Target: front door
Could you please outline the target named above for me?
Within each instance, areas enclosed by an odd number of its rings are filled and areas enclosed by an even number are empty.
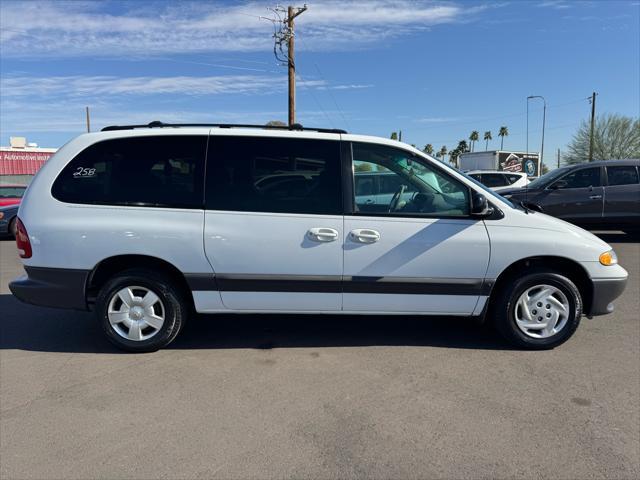
[[[257,136],[211,135],[208,149],[204,245],[207,257],[215,272],[217,286],[224,306],[232,310],[317,311],[335,311],[341,308],[341,293],[343,221],[341,191],[340,144],[338,135],[327,135],[328,139],[292,138]]]
[[[544,213],[575,223],[586,224],[596,223],[602,220],[604,200],[604,190],[602,186],[600,167],[589,167],[573,171],[557,180],[546,189],[540,202],[543,208]]]
[[[353,142],[352,147],[353,171],[368,171],[394,177],[393,183],[399,186],[384,205],[378,205],[376,212],[359,203],[358,197],[354,196],[353,214],[345,217],[344,240],[344,282],[343,311],[394,312],[469,315],[484,301],[483,282],[489,260],[489,238],[483,221],[471,218],[468,188],[443,169],[405,150],[387,146]]]

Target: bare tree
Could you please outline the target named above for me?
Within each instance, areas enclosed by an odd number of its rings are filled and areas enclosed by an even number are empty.
[[[616,114],[606,114],[597,117],[594,127],[594,148],[593,159],[598,160],[604,160],[634,158],[640,158],[640,120]],[[565,164],[575,164],[589,161],[590,127],[590,123],[585,120],[581,124],[567,148],[567,152],[563,157]]]

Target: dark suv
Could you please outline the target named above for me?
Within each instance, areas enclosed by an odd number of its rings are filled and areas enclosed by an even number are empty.
[[[500,194],[514,202],[523,202],[536,206],[543,212],[586,228],[619,229],[628,232],[640,232],[640,160],[611,160],[593,162],[564,167],[551,171],[532,182],[525,188],[501,191]]]

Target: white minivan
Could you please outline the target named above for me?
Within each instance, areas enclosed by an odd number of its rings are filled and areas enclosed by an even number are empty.
[[[17,244],[27,274],[9,284],[16,298],[31,304],[94,311],[107,337],[120,348],[131,351],[151,351],[166,346],[177,336],[190,313],[240,313],[255,312],[461,316],[490,320],[507,339],[519,347],[541,349],[560,345],[575,332],[582,315],[593,316],[612,312],[612,301],[623,292],[628,277],[609,245],[583,229],[509,202],[469,177],[403,143],[375,137],[348,134],[341,130],[213,125],[173,125],[154,122],[148,125],[106,127],[102,132],[83,134],[63,146],[35,176],[22,202],[17,223]],[[396,176],[397,191],[385,202],[368,202],[353,189],[357,171]]]

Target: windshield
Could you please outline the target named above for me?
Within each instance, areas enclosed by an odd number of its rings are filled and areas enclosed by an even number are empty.
[[[568,171],[569,167],[563,167],[550,171],[529,183],[527,187],[535,189],[538,188],[542,188],[561,176]]]

